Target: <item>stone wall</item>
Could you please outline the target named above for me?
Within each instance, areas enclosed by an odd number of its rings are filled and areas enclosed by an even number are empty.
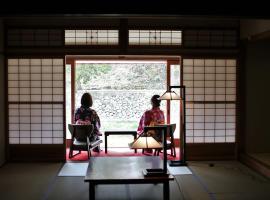
[[[93,108],[97,111],[100,118],[111,120],[137,120],[140,118],[144,111],[151,108],[150,100],[153,95],[157,94],[161,95],[164,91],[164,90],[124,90],[93,90],[89,91],[93,98]],[[80,106],[80,99],[82,95],[85,91],[79,90],[81,91],[77,91],[76,100],[77,104],[76,107]],[[161,103],[165,105],[165,101]]]

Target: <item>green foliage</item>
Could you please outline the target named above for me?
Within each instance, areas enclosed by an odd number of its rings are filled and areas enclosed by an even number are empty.
[[[108,73],[112,68],[109,64],[97,64],[85,63],[83,64],[77,64],[76,67],[76,83],[77,89],[82,89],[82,85],[88,85],[96,79],[103,76],[103,75]]]
[[[146,63],[120,63],[118,64],[80,64],[76,66],[76,80],[77,90],[105,89],[135,90],[154,89],[164,89],[166,81],[166,64]]]

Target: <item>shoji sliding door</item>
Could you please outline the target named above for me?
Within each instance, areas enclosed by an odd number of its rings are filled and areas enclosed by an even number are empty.
[[[62,58],[38,58],[33,59],[25,58],[13,58],[7,60],[7,64],[8,84],[7,88],[8,116],[8,155],[10,160],[65,160],[64,124],[64,62]]]
[[[184,74],[183,81],[186,86],[186,93],[187,107],[186,126],[187,130],[186,137],[188,143],[234,143],[236,134],[235,128],[236,128],[236,59],[183,59],[183,72]]]

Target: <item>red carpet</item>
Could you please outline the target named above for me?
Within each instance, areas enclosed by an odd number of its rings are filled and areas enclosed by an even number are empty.
[[[150,155],[151,157],[151,154],[142,154],[142,150],[137,150],[137,153],[134,153],[134,150],[130,150],[129,148],[108,148],[108,151],[106,155],[104,149],[99,153],[93,152],[92,150],[91,155],[91,156],[96,157],[107,157],[126,156],[146,156]],[[69,148],[67,148],[66,151],[66,160],[69,161],[84,161],[88,160],[87,153],[86,151],[81,151],[81,153],[75,156],[70,159],[68,155],[69,155]],[[179,148],[176,148],[176,152],[177,156],[175,157],[168,155],[168,160],[179,160]],[[161,158],[163,157],[163,153],[158,154]],[[73,150],[73,154],[75,154],[78,152],[74,151]],[[170,151],[167,152],[170,153]]]

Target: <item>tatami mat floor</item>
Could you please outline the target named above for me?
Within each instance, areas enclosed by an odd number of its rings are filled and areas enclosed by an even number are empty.
[[[185,199],[198,200],[210,199],[225,200],[244,200],[248,199],[261,200],[270,200],[270,180],[265,178],[238,162],[234,161],[228,161],[210,162],[215,165],[211,167],[208,162],[196,162],[188,161],[189,169],[194,173],[191,175],[175,175],[176,180],[170,183],[170,192],[171,200],[181,200]],[[23,199],[32,200],[62,200],[60,199],[69,200],[84,200],[88,199],[88,184],[84,182],[84,177],[57,177],[58,173],[64,163],[9,163],[0,168],[0,200],[19,200]],[[97,187],[96,200],[110,200],[114,199],[121,200],[133,199],[148,200],[162,200],[162,185],[106,185]]]

